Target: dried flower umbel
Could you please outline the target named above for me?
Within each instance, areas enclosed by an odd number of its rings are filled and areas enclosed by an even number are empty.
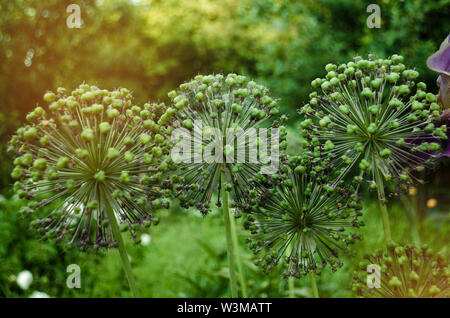
[[[419,76],[417,71],[405,69],[402,56],[395,55],[388,59],[375,59],[371,55],[367,61],[358,57],[352,62],[338,66],[330,64],[325,67],[328,73],[325,79],[317,79],[312,82],[313,87],[321,88],[322,94],[313,91],[310,102],[301,108],[300,113],[309,117],[301,123],[305,135],[308,139],[317,138],[324,143],[323,151],[332,156],[337,167],[345,174],[353,168],[358,170],[355,180],[359,182],[364,178],[375,188],[377,184],[375,180],[377,173],[387,182],[398,181],[401,185],[409,181],[412,169],[421,170],[432,154],[440,150],[440,143],[428,143],[424,140],[432,136],[445,139],[446,126],[436,127],[434,123],[439,120],[439,107],[433,94],[425,91],[427,85],[413,81]]]
[[[248,81],[246,77],[234,74],[229,74],[225,76],[219,75],[196,76],[192,81],[180,85],[179,90],[170,92],[169,96],[173,102],[174,118],[178,125],[186,130],[188,135],[194,136],[193,145],[188,144],[189,153],[185,161],[180,163],[180,174],[183,186],[177,190],[183,207],[194,206],[205,215],[208,213],[213,195],[219,193],[217,205],[224,207],[224,217],[227,231],[228,253],[230,259],[231,287],[233,297],[237,296],[237,290],[233,265],[233,250],[231,242],[232,231],[230,227],[229,206],[229,191],[236,206],[244,202],[248,196],[248,189],[255,183],[259,183],[267,177],[260,170],[264,166],[259,159],[254,163],[249,158],[249,152],[254,151],[255,158],[261,158],[260,147],[250,149],[256,140],[261,141],[258,129],[271,118],[278,114],[277,101],[270,97],[267,89],[253,81]],[[271,128],[279,128],[279,137],[275,145],[271,144],[269,156],[287,146],[285,139],[286,133],[282,123],[285,119],[284,115],[280,120],[275,121]],[[239,160],[238,153],[247,153],[244,157]],[[209,150],[209,145],[215,145],[213,151]],[[270,128],[266,136],[271,136]],[[278,156],[272,160],[279,160]],[[209,160],[204,157],[209,156]]]
[[[429,247],[424,246],[420,247],[410,245],[402,247],[391,241],[387,251],[375,253],[371,255],[366,256],[364,261],[360,264],[362,275],[358,272],[354,279],[353,289],[359,296],[373,298],[428,298],[432,297],[441,298],[446,298],[450,297],[450,267],[444,257],[434,255]],[[381,274],[377,277],[376,270],[373,265],[378,266]],[[369,274],[365,271],[370,264],[373,264]],[[369,289],[368,281],[373,285]],[[379,286],[377,286],[377,278],[379,279]]]
[[[276,186],[267,185],[266,191],[259,195],[255,192],[251,192],[253,197],[246,211],[249,215],[244,225],[254,235],[248,239],[250,248],[258,255],[258,262],[265,270],[269,270],[280,262],[284,268],[284,276],[300,277],[309,273],[315,287],[314,274],[320,274],[325,267],[330,266],[333,271],[342,266],[343,262],[339,258],[340,253],[349,251],[349,247],[360,236],[353,231],[364,224],[357,219],[361,214],[361,207],[357,196],[351,187],[344,187],[341,181],[335,185],[332,170],[327,159],[311,156],[295,156],[283,165],[283,172]]]
[[[113,91],[104,90],[83,84],[69,94],[61,87],[56,94],[48,91],[44,96],[44,100],[49,103],[48,110],[38,107],[27,115],[28,124],[18,130],[11,140],[9,151],[15,154],[14,167],[11,176],[17,180],[14,187],[19,196],[29,200],[24,212],[32,213],[45,206],[50,206],[49,212],[44,218],[32,221],[43,235],[86,249],[91,246],[95,249],[119,246],[122,255],[122,239],[119,231],[129,231],[136,240],[136,232],[159,221],[152,211],[167,206],[164,187],[170,188],[171,184],[162,175],[173,166],[167,155],[169,151],[168,135],[172,128],[155,123],[166,110],[164,104],[146,104],[142,107],[133,105],[129,91],[123,88]]]
[[[427,165],[431,165],[435,156],[441,149],[440,143],[426,141],[435,138],[443,140],[447,139],[446,126],[437,124],[440,119],[440,109],[434,94],[426,93],[426,86],[423,82],[416,83],[415,79],[420,75],[417,71],[405,68],[402,56],[394,55],[388,59],[377,59],[371,54],[367,60],[357,57],[350,63],[338,65],[330,64],[326,65],[326,78],[314,80],[311,85],[321,91],[312,93],[309,103],[302,107],[300,113],[307,117],[301,124],[304,137],[326,156],[331,158],[334,166],[340,170],[338,180],[350,175],[356,183],[368,182],[370,188],[378,191],[379,200],[383,211],[386,199],[384,183],[389,183],[399,190],[407,190],[407,184],[416,180],[412,172],[424,170]],[[387,219],[383,218],[385,227],[386,239],[390,241],[390,232]]]
[[[266,88],[252,81],[248,81],[246,77],[234,74],[230,74],[226,76],[218,75],[197,76],[191,81],[180,85],[180,90],[168,93],[173,100],[174,108],[178,109],[175,116],[180,126],[189,131],[194,138],[194,142],[190,150],[193,155],[190,162],[181,162],[182,169],[183,187],[180,198],[184,206],[195,206],[205,215],[209,212],[211,199],[214,193],[220,192],[222,185],[220,178],[223,172],[225,179],[225,187],[227,191],[232,192],[232,198],[237,202],[245,201],[250,184],[256,181],[256,176],[263,178],[261,171],[261,162],[251,162],[247,156],[241,163],[237,157],[238,150],[246,149],[249,156],[250,143],[258,138],[258,131],[249,131],[253,128],[263,128],[262,124],[278,113],[277,101],[270,97]],[[284,149],[287,145],[285,139],[285,129],[281,124],[285,117],[283,119],[275,121],[272,126],[281,129],[280,139],[275,146]],[[222,158],[218,158],[219,153],[215,153],[213,148],[211,160],[204,159],[208,150],[207,146],[220,142]],[[238,145],[227,144],[227,139],[234,139]],[[196,128],[200,132],[199,136],[194,136]],[[239,139],[240,135],[247,138]],[[230,161],[230,155],[235,157]],[[260,153],[257,147],[258,157]]]

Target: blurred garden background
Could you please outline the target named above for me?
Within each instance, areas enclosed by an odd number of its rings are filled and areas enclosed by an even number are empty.
[[[53,297],[117,297],[130,295],[117,252],[82,253],[51,242],[43,242],[29,227],[30,220],[17,216],[23,202],[13,195],[10,177],[12,163],[5,151],[7,142],[26,114],[42,101],[43,94],[60,86],[73,89],[83,82],[103,88],[112,89],[122,86],[131,89],[137,104],[149,101],[168,101],[166,93],[197,74],[234,72],[244,74],[268,86],[275,97],[280,98],[282,112],[289,115],[289,133],[290,151],[295,151],[299,140],[298,123],[301,119],[295,110],[307,100],[311,80],[324,74],[324,64],[347,62],[354,56],[374,53],[384,58],[395,53],[404,55],[406,65],[419,71],[429,90],[437,93],[436,74],[426,67],[426,58],[435,52],[450,30],[450,0],[377,1],[381,9],[381,28],[367,28],[366,20],[370,13],[365,10],[372,0],[195,0],[0,0],[0,297],[28,297],[38,291]],[[175,201],[170,210],[159,211],[162,222],[142,238],[139,246],[127,241],[136,279],[142,295],[146,297],[224,297],[229,295],[227,262],[223,218],[217,209],[205,218],[195,211],[183,211]],[[427,183],[422,187],[410,189],[408,195],[391,201],[391,224],[396,242],[407,243],[414,241],[429,244],[435,251],[449,255],[450,165],[447,159],[426,177]],[[383,233],[375,198],[372,204],[366,204],[363,213],[363,240],[355,245],[355,254],[345,258],[345,266],[335,274],[327,271],[317,280],[322,297],[352,297],[352,275],[364,254],[373,252],[383,246]],[[241,254],[250,297],[288,297],[288,282],[276,271],[265,274],[253,264],[253,258],[244,241],[247,234],[237,221]],[[68,264],[78,264],[81,269],[81,289],[71,289],[66,286]],[[69,14],[66,9],[69,4],[79,4],[82,22],[81,28],[69,28],[66,23]],[[311,297],[312,293],[308,279],[295,280],[295,297]],[[19,272],[29,271],[33,278],[30,284],[18,284]]]

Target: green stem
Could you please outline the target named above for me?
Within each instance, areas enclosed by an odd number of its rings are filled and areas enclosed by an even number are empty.
[[[390,224],[388,212],[386,205],[380,201],[379,203],[380,207],[381,214],[382,218],[383,227],[385,235],[385,240],[386,244],[391,241],[392,241],[392,238],[390,228]]]
[[[295,298],[294,285],[294,279],[293,277],[289,277],[288,280],[289,296],[289,298]]]
[[[242,264],[239,250],[239,246],[237,234],[234,217],[231,214],[230,219],[230,221],[232,237],[234,249],[235,250],[236,260],[237,265],[239,274],[239,280],[241,288],[243,298],[247,298],[248,296],[247,292],[247,288]]]
[[[385,200],[384,186],[382,178],[378,169],[375,168],[375,181],[377,185],[378,198],[382,220],[385,237],[385,241],[386,245],[391,241],[392,241],[389,218],[387,207],[385,203],[386,199]]]
[[[114,237],[118,243],[118,248],[122,263],[129,285],[134,297],[138,299],[139,295],[134,278],[131,267],[122,237],[119,228],[117,221],[112,208],[107,198],[105,196],[104,203],[106,212],[108,216]]]
[[[417,187],[417,210],[416,217],[419,222],[423,221],[425,217],[426,213],[426,196],[427,198],[426,188],[424,184],[419,183]],[[422,171],[419,177],[423,180],[425,179],[426,175],[424,171]]]
[[[290,276],[289,275],[288,282],[288,294],[289,298],[295,298],[294,285],[294,277]],[[287,247],[287,255],[290,255],[292,250],[292,246],[290,243]]]
[[[415,209],[413,209],[412,205],[409,198],[406,196],[401,196],[401,200],[405,209],[407,216],[411,226],[412,232],[412,238],[414,243],[420,244],[421,240],[419,230],[419,226],[417,220],[417,214]]]
[[[236,274],[234,266],[234,250],[233,246],[231,229],[230,220],[230,216],[228,202],[228,193],[225,188],[225,173],[222,169],[221,174],[221,192],[223,208],[224,218],[226,231],[227,247],[228,259],[229,263],[230,279],[231,290],[232,298],[238,298]]]
[[[313,294],[314,298],[319,298],[319,294],[316,282],[315,275],[313,272],[309,272],[309,274],[311,282]]]
[[[412,226],[413,232],[412,234],[414,242],[420,245],[422,242],[420,231],[420,225],[419,223],[416,215],[414,215],[413,223]]]

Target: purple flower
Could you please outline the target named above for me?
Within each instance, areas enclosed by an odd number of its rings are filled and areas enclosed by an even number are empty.
[[[441,73],[437,80],[437,84],[440,88],[438,102],[442,105],[444,109],[450,108],[450,33],[445,40],[441,43],[440,49],[427,59],[427,66],[432,70],[436,72]]]
[[[448,138],[447,141],[447,145],[446,149],[441,155],[441,157],[450,157],[450,109],[447,109],[442,113],[441,118],[441,123],[446,125],[447,127],[447,134]]]

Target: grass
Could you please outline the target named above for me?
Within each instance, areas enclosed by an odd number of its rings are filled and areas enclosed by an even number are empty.
[[[194,211],[184,211],[175,205],[170,211],[161,211],[161,224],[150,229],[151,241],[147,246],[135,246],[130,239],[126,240],[133,270],[142,297],[226,297],[230,295],[226,251],[225,232],[222,215],[215,209],[207,218]],[[11,200],[0,203],[0,229],[4,228],[11,241],[6,241],[0,233],[0,250],[2,261],[0,265],[0,296],[26,297],[34,290],[42,291],[54,297],[131,297],[122,269],[119,254],[115,251],[88,254],[72,251],[65,253],[51,242],[41,242],[28,229],[28,221],[16,217],[15,213],[21,202]],[[377,203],[372,202],[363,209],[363,218],[365,225],[361,230],[364,238],[354,245],[354,255],[345,257],[344,267],[333,274],[328,270],[316,279],[321,297],[352,297],[352,274],[356,270],[363,255],[383,247],[383,231]],[[282,278],[278,269],[266,275],[254,265],[251,253],[244,242],[248,233],[241,228],[239,218],[237,224],[242,259],[250,297],[288,297],[288,282]],[[389,207],[393,239],[400,243],[412,242],[411,227],[404,209],[400,202],[394,202]],[[423,223],[422,239],[436,250],[445,250],[446,242],[450,228],[447,219],[435,221],[430,219]],[[64,269],[73,262],[81,266],[81,289],[68,289],[64,283],[68,274]],[[12,277],[25,268],[33,273],[34,280],[29,290],[25,291],[19,290]],[[295,297],[312,297],[309,277],[295,280]]]

